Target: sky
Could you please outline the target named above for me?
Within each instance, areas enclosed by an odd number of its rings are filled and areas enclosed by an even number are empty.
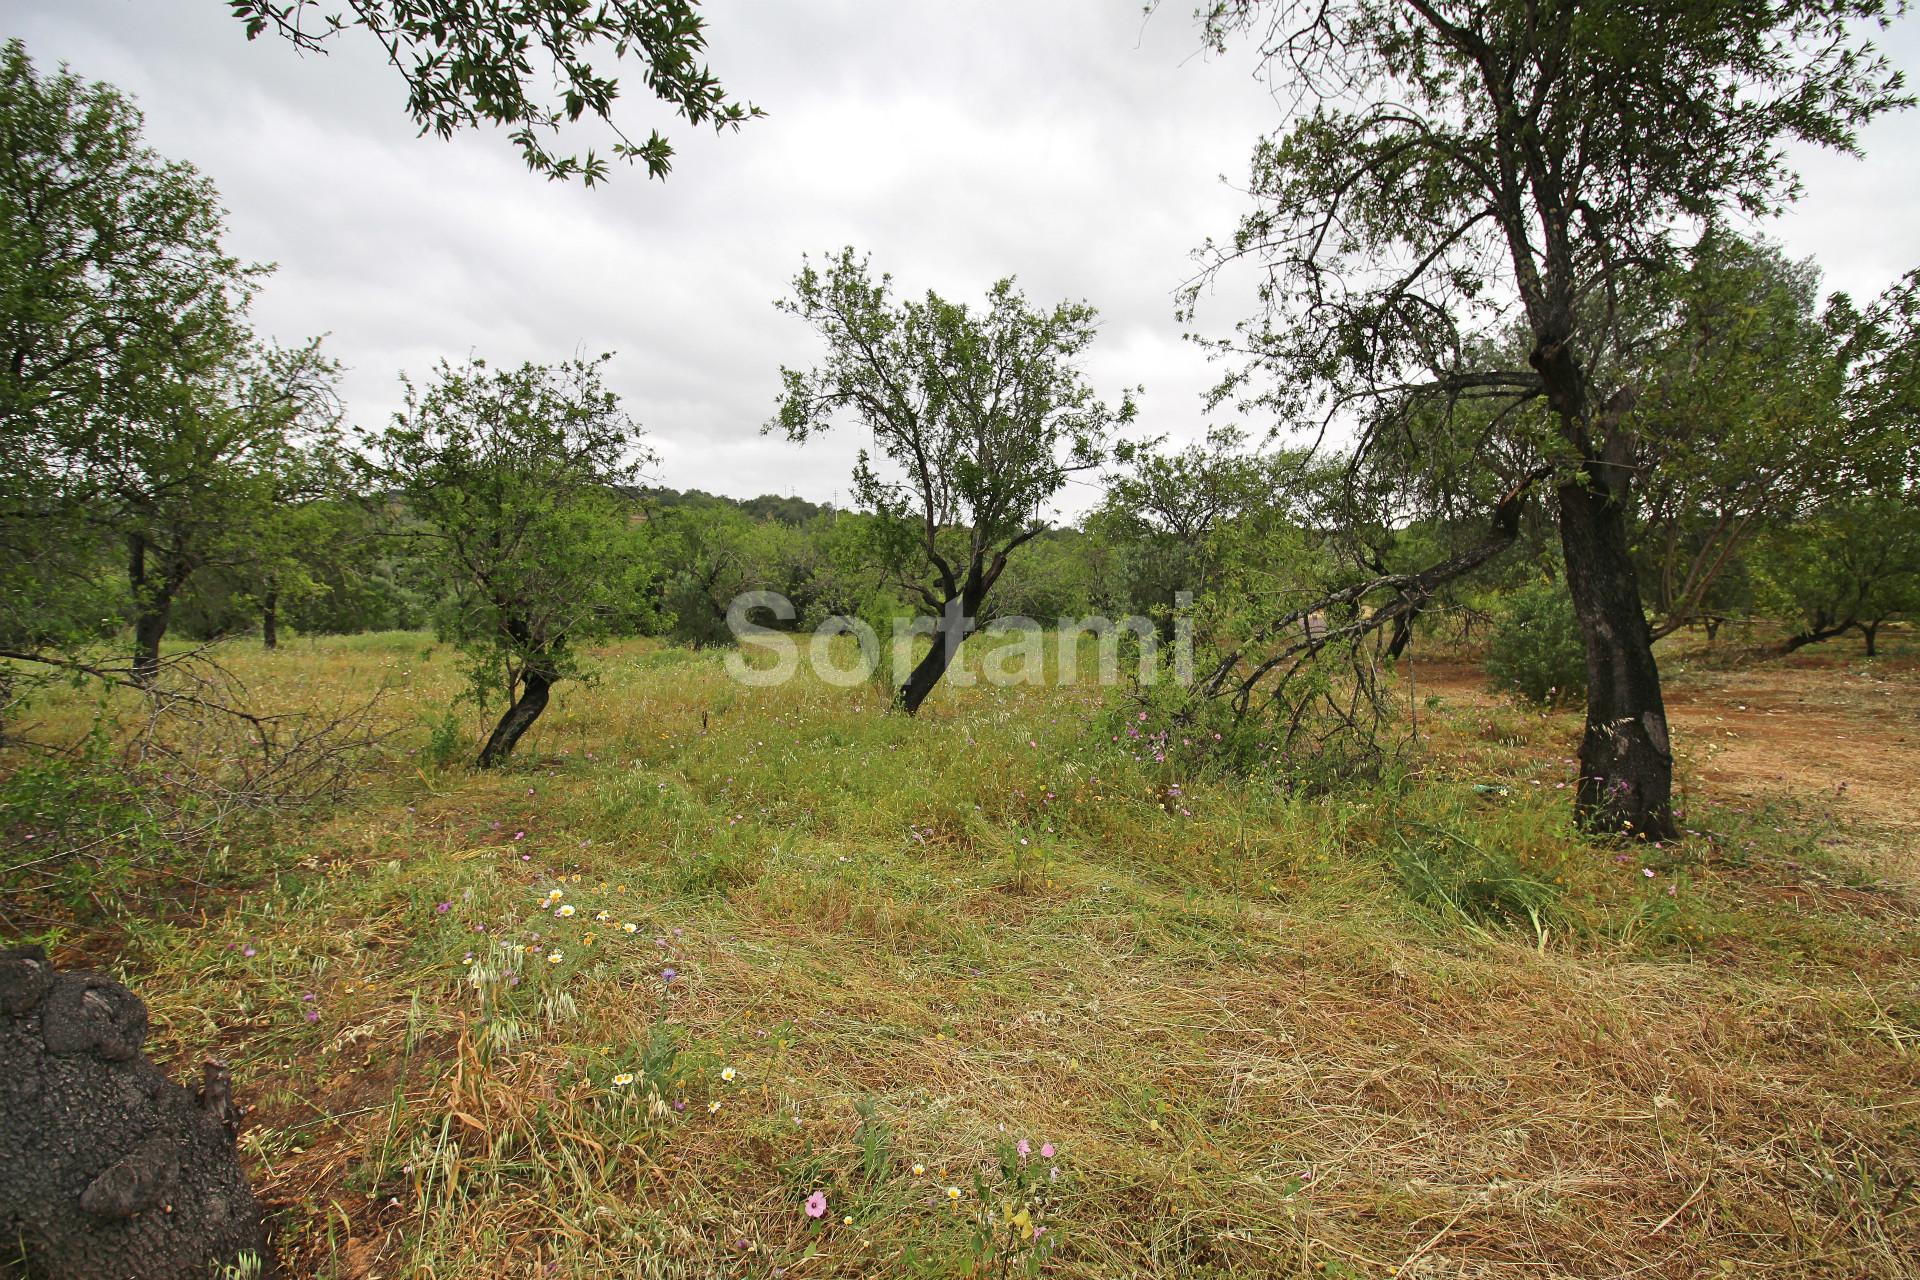
[[[1035,304],[1085,299],[1103,318],[1083,369],[1104,399],[1144,385],[1137,433],[1188,442],[1206,433],[1203,394],[1220,373],[1174,317],[1174,291],[1193,274],[1195,247],[1230,232],[1247,203],[1236,190],[1256,139],[1282,122],[1247,53],[1207,56],[1181,0],[1147,16],[1138,0],[806,0],[708,0],[709,63],[730,92],[769,114],[717,138],[673,119],[633,80],[617,117],[634,137],[661,126],[678,153],[665,183],[617,164],[611,183],[591,190],[534,176],[499,132],[417,137],[399,78],[364,32],[344,32],[325,56],[303,55],[271,35],[249,42],[223,0],[0,0],[0,34],[20,37],[43,69],[58,63],[131,93],[145,113],[148,144],[209,174],[228,208],[230,251],[277,267],[254,306],[256,329],[287,343],[320,333],[347,368],[342,391],[355,424],[380,428],[400,404],[399,377],[473,354],[500,364],[614,352],[607,375],[659,456],[656,483],[747,497],[767,492],[844,503],[861,431],[852,422],[802,447],[760,432],[773,410],[780,366],[810,367],[821,347],[806,325],[773,309],[806,255],[856,246],[903,291],[967,300],[1011,274]],[[1758,228],[1823,266],[1827,287],[1871,297],[1920,259],[1920,114],[1880,120],[1864,134],[1865,160],[1796,150],[1807,194],[1787,216]],[[1912,81],[1920,81],[1920,17],[1908,16],[1877,39]],[[1241,280],[1204,302],[1199,326],[1218,336],[1252,309]],[[1060,496],[1055,513],[1070,519],[1098,498],[1093,481],[1079,481]]]

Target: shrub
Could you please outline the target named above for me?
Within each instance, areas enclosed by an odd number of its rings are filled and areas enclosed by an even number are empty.
[[[1583,644],[1569,595],[1563,583],[1545,580],[1522,588],[1508,596],[1490,637],[1485,669],[1490,682],[1496,689],[1516,693],[1533,702],[1549,706],[1580,701],[1587,691]]]

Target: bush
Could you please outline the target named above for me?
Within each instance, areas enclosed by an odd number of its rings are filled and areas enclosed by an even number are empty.
[[[1542,581],[1524,587],[1508,596],[1490,636],[1485,669],[1493,688],[1516,693],[1533,702],[1545,705],[1569,704],[1585,698],[1586,676],[1583,644],[1569,595],[1563,583]]]

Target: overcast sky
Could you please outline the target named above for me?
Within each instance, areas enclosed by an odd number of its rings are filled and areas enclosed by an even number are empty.
[[[1191,251],[1208,236],[1229,233],[1244,201],[1221,177],[1243,175],[1254,139],[1279,121],[1247,58],[1204,58],[1181,0],[1144,20],[1138,0],[805,0],[709,0],[710,63],[729,89],[770,114],[718,139],[667,122],[634,80],[620,118],[635,137],[662,124],[679,154],[666,183],[627,167],[594,191],[533,176],[500,134],[417,138],[398,79],[363,32],[341,35],[329,57],[302,56],[274,37],[249,43],[223,0],[0,0],[5,34],[21,36],[37,62],[115,84],[139,100],[151,146],[212,176],[230,212],[230,250],[279,265],[256,305],[256,326],[285,342],[322,332],[349,370],[344,389],[355,422],[380,427],[398,404],[397,375],[471,352],[502,363],[614,351],[611,379],[661,455],[658,482],[743,496],[769,492],[845,502],[856,428],[800,448],[758,432],[772,410],[780,364],[808,365],[819,349],[803,324],[772,309],[805,254],[855,244],[907,289],[967,299],[1012,273],[1035,303],[1082,297],[1100,310],[1104,325],[1085,367],[1103,396],[1144,383],[1141,430],[1185,440],[1205,432],[1201,395],[1215,375],[1173,318],[1172,292],[1192,272]],[[1809,194],[1788,217],[1763,229],[1825,268],[1828,286],[1870,296],[1920,260],[1920,116],[1909,114],[1868,131],[1865,160],[1797,153]],[[1911,80],[1920,80],[1920,18],[1907,18],[1880,39]],[[1223,332],[1247,310],[1244,299],[1222,294],[1201,322]],[[1081,511],[1095,492],[1084,485],[1062,496],[1063,514]]]

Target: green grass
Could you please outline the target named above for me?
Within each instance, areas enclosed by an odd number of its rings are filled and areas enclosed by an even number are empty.
[[[1099,691],[980,687],[937,696],[915,721],[889,712],[872,686],[736,687],[716,654],[614,645],[592,686],[566,685],[506,771],[466,769],[483,723],[454,702],[459,663],[421,635],[312,640],[232,659],[262,700],[327,706],[384,683],[395,737],[387,760],[334,812],[236,826],[224,852],[128,856],[125,881],[170,892],[159,914],[140,891],[73,893],[30,879],[9,886],[7,928],[124,972],[153,1007],[155,1052],[182,1063],[221,1051],[254,1115],[244,1139],[291,1274],[322,1276],[1124,1276],[1916,1274],[1920,1219],[1914,1200],[1920,1002],[1912,902],[1888,890],[1872,914],[1844,895],[1771,897],[1811,866],[1806,826],[1694,807],[1716,836],[1666,848],[1595,846],[1572,832],[1562,781],[1576,728],[1565,714],[1428,709],[1427,750],[1386,783],[1314,796],[1132,760],[1099,731]],[[70,732],[92,713],[79,698],[40,711]]]

